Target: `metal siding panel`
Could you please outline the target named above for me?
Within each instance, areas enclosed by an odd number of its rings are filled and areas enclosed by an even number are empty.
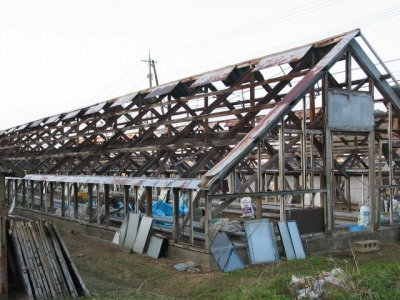
[[[287,260],[292,260],[296,259],[296,257],[288,228],[286,222],[278,222],[278,225],[284,248],[286,254]]]
[[[181,81],[177,81],[175,82],[158,86],[152,89],[152,91],[144,98],[147,99],[151,98],[153,97],[170,93],[180,82]]]
[[[134,243],[132,248],[134,252],[141,254],[143,254],[148,236],[152,225],[153,219],[153,218],[145,216],[144,216],[141,221],[139,227]]]
[[[247,239],[248,251],[249,259],[252,264],[258,264],[263,263],[274,262],[279,261],[279,254],[275,252],[276,247],[273,245],[277,243],[276,242],[274,233],[271,233],[270,227],[267,219],[257,220],[244,222],[244,226],[246,234]]]
[[[303,246],[299,231],[298,230],[297,223],[294,221],[291,221],[287,222],[288,229],[290,234],[294,249],[296,256],[297,259],[302,259],[306,257]]]
[[[373,130],[374,124],[374,113],[373,96],[370,94],[360,92],[340,90],[328,90],[328,127],[333,130],[354,131],[369,131]]]
[[[151,236],[147,252],[147,255],[153,258],[158,259],[160,256],[161,249],[164,241],[164,239],[156,236]]]
[[[313,45],[308,45],[301,48],[295,49],[285,52],[272,55],[264,58],[259,61],[259,62],[253,70],[253,72],[268,68],[274,66],[281,65],[283,64],[297,61],[304,57],[305,54],[309,51],[312,46]]]
[[[289,91],[286,95],[265,117],[260,120],[259,124],[254,127],[224,158],[210,170],[206,173],[206,177],[208,178],[217,176],[217,178],[223,178],[255,147],[255,141],[272,131],[274,127],[278,124],[283,117],[290,112],[290,111],[305,94],[324,74],[322,71],[330,67],[345,51],[349,43],[360,31],[353,31],[342,38],[325,56]]]
[[[139,223],[140,219],[140,215],[138,214],[130,213],[129,216],[127,224],[125,236],[123,246],[128,249],[132,249],[138,232]]]
[[[231,66],[231,67],[209,72],[205,74],[199,76],[191,86],[191,88],[206,85],[206,84],[218,81],[222,81],[226,79],[234,69],[237,66]]]

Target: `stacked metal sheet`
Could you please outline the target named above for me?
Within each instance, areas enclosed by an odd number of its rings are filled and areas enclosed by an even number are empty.
[[[87,297],[91,296],[86,288],[56,227],[52,223],[37,221],[21,221],[11,220],[9,233],[11,238],[13,250],[15,254],[16,266],[25,291],[30,299],[58,299],[77,298],[82,296]]]

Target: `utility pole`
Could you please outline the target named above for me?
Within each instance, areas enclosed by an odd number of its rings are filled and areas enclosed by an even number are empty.
[[[155,77],[155,81],[157,86],[159,85],[158,80],[157,74],[156,71],[155,64],[157,61],[152,60],[150,54],[150,49],[149,51],[149,55],[148,60],[140,60],[143,62],[147,62],[148,64],[149,72],[148,76],[149,80],[149,87],[152,88],[152,79],[153,77],[152,72],[152,67],[154,72]]]

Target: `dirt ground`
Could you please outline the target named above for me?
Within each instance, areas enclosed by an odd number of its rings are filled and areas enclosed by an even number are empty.
[[[97,299],[102,298],[137,298],[138,296],[147,298],[146,295],[150,298],[158,297],[177,298],[185,298],[189,297],[188,292],[198,289],[200,286],[208,284],[223,277],[223,273],[218,270],[213,271],[204,269],[192,272],[179,272],[172,265],[184,262],[165,258],[156,259],[135,253],[130,253],[122,247],[99,239],[79,234],[61,232],[65,242],[85,284],[93,297]]]

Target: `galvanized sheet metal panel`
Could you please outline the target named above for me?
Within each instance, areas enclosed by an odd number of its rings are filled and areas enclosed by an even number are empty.
[[[300,60],[310,49],[313,45],[308,45],[303,47],[280,53],[269,56],[266,57],[260,60],[259,62],[253,70],[253,72],[268,68],[274,66],[280,65]]]
[[[152,91],[144,98],[147,99],[152,98],[156,96],[167,94],[169,94],[180,82],[181,81],[177,81],[175,82],[174,82],[158,86],[152,89]]]
[[[143,216],[141,221],[139,227],[136,238],[135,239],[132,250],[137,253],[142,254],[143,254],[148,236],[152,225],[153,219],[153,218],[145,216]]]
[[[244,269],[245,265],[238,252],[229,238],[225,232],[221,232],[216,235],[210,247],[210,251],[211,251],[217,263],[223,272],[227,272],[231,271]]]
[[[32,128],[40,125],[44,119],[40,119],[35,121],[28,127]]]
[[[98,112],[105,106],[107,102],[105,101],[106,102],[99,103],[90,107],[85,113],[84,115],[88,115],[93,114]]]
[[[218,81],[222,81],[226,79],[234,69],[237,66],[231,66],[231,67],[209,72],[205,74],[199,76],[191,86],[191,88],[206,85],[206,84]]]
[[[62,115],[55,115],[57,116],[53,116],[48,119],[45,123],[46,124],[52,123],[57,121],[57,119]]]
[[[293,246],[290,234],[286,222],[278,222],[278,225],[284,248],[286,254],[287,260],[292,260],[296,259],[296,257]]]
[[[147,255],[153,258],[158,259],[160,256],[161,250],[165,241],[165,239],[157,236],[151,236],[147,252]]]
[[[71,119],[77,116],[81,111],[81,109],[80,109],[78,110],[77,110],[70,112],[65,116],[64,117],[62,120],[66,120]]]
[[[26,126],[27,128],[30,123],[27,123],[18,127],[18,130],[22,130],[26,128]]]
[[[331,130],[352,131],[372,131],[374,126],[374,107],[372,94],[363,92],[339,90],[329,90],[327,102],[328,108],[328,126]]]
[[[242,159],[256,146],[255,141],[272,131],[274,127],[278,124],[283,117],[290,112],[290,111],[305,94],[324,74],[322,71],[328,69],[337,60],[338,60],[347,48],[351,40],[359,34],[359,30],[350,32],[346,35],[332,48],[330,52],[315,65],[283,98],[274,108],[270,110],[264,118],[236,145],[232,151],[210,170],[206,174],[206,178],[214,177],[214,179],[201,186],[209,188],[209,184],[212,184],[215,179],[224,178],[239,162]]]
[[[111,106],[111,107],[115,107],[116,106],[121,105],[130,101],[135,98],[138,93],[136,92],[137,93],[133,93],[119,97]]]
[[[118,244],[123,245],[124,245],[126,236],[127,229],[129,217],[129,215],[127,216],[125,216],[123,221],[118,232],[119,232],[118,243]]]
[[[124,242],[123,244],[125,248],[130,249],[132,249],[133,246],[138,232],[139,223],[140,219],[140,215],[138,214],[130,213],[129,215]]]
[[[277,246],[274,232],[271,232],[271,229],[267,219],[262,219],[260,220],[256,220],[244,222],[244,226],[247,240],[248,251],[249,259],[252,264],[258,264],[271,262],[275,262],[279,261],[279,253],[276,252]]]
[[[302,259],[306,257],[301,239],[300,234],[298,230],[297,223],[294,221],[288,221],[287,224],[288,228],[291,238],[294,249],[295,254],[297,259]]]

